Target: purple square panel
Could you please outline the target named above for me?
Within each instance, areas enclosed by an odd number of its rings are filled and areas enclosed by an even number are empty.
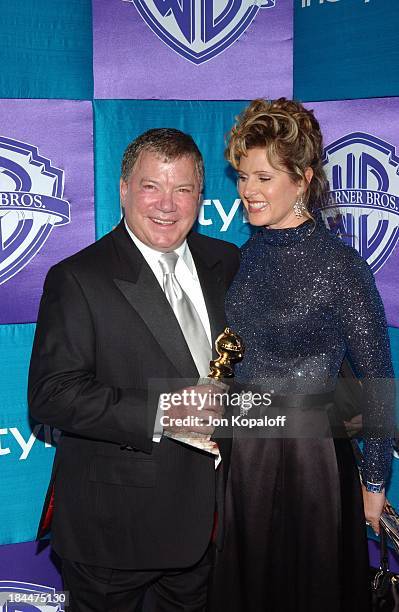
[[[93,160],[92,103],[83,101],[36,100],[0,100],[0,107],[0,203],[0,324],[35,322],[45,276],[51,266],[94,241]]]
[[[325,216],[326,224],[332,226],[335,213],[340,212],[340,223],[335,228],[344,240],[359,251],[367,261],[375,275],[376,283],[383,300],[389,325],[399,327],[399,98],[368,99],[307,103],[306,107],[313,108],[320,122],[324,138],[324,166],[331,186]]]
[[[293,3],[281,0],[93,0],[94,58],[95,98],[119,99],[245,100],[257,97],[275,98],[292,95],[293,31]]]

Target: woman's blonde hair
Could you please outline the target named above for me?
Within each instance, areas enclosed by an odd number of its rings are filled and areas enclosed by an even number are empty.
[[[265,148],[268,160],[273,167],[286,169],[294,183],[303,179],[308,186],[303,196],[310,219],[314,210],[321,207],[328,191],[328,182],[322,165],[323,149],[322,135],[319,124],[311,110],[307,110],[301,103],[283,98],[273,101],[258,99],[252,101],[246,109],[236,118],[236,122],[229,135],[225,155],[234,168],[238,169],[240,158],[246,155],[248,150],[254,148]],[[306,181],[305,170],[310,167],[313,171],[313,176],[310,182]]]

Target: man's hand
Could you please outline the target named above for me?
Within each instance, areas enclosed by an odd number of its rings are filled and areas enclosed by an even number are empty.
[[[379,521],[386,501],[385,492],[377,493],[367,491],[366,487],[362,484],[363,502],[364,506],[364,510],[366,521],[372,528],[378,536],[380,529]]]
[[[347,421],[344,421],[344,423],[348,436],[351,437],[358,435],[362,429],[363,425],[363,419],[361,414],[354,416],[351,420]]]
[[[185,388],[170,394],[162,402],[163,411],[162,409],[161,423],[164,430],[174,433],[186,433],[193,432],[202,434],[206,436],[212,435],[217,424],[213,424],[213,420],[221,418],[224,413],[224,409],[221,399],[221,391],[217,389],[214,385],[199,385]]]

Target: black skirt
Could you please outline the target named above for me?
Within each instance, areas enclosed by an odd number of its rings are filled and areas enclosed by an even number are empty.
[[[229,478],[227,486],[225,538],[223,549],[217,553],[209,594],[208,612],[370,612],[369,569],[364,511],[358,472],[349,439],[341,435],[337,437],[300,438],[234,439]],[[337,432],[337,423],[332,424],[334,410],[325,410],[325,416],[333,431]]]

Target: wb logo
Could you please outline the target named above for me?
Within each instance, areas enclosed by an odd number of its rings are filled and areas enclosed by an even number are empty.
[[[17,581],[8,581],[0,580],[0,612],[64,612],[65,608],[66,593],[58,592],[52,587]]]
[[[24,268],[41,249],[54,227],[70,223],[70,214],[69,203],[63,199],[64,181],[64,171],[52,166],[50,160],[39,155],[38,149],[32,145],[0,136],[0,284],[3,284]]]
[[[374,136],[364,133],[358,132],[349,134],[328,145],[325,149],[323,162],[330,186],[329,198],[323,210],[323,215],[327,226],[341,236],[345,242],[356,248],[369,265],[374,273],[381,269],[394,250],[399,238],[399,161],[394,146]],[[334,218],[339,211],[338,224]]]
[[[223,52],[235,42],[247,29],[255,17],[260,8],[274,8],[276,0],[123,0],[133,4],[146,23],[163,42],[184,58],[196,64],[200,64],[209,60]]]

